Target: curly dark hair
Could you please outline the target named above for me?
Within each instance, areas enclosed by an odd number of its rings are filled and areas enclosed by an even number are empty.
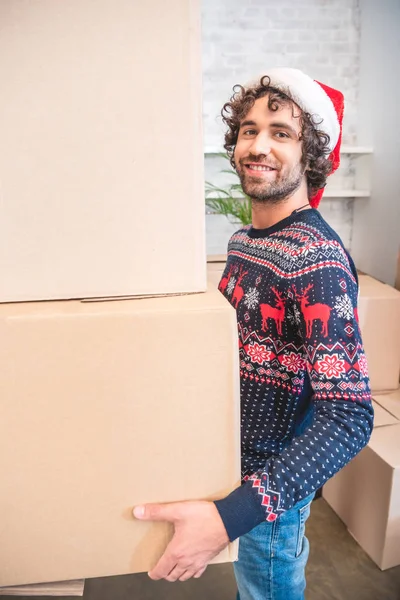
[[[225,103],[221,111],[222,119],[228,128],[225,134],[225,147],[232,167],[236,169],[234,158],[234,150],[237,142],[240,124],[257,99],[268,95],[268,108],[272,111],[276,111],[283,106],[292,106],[292,115],[296,106],[300,111],[299,117],[301,130],[300,137],[302,143],[302,165],[307,167],[306,174],[309,198],[326,185],[326,179],[332,169],[332,162],[329,158],[331,151],[328,146],[330,139],[325,132],[318,130],[318,124],[313,116],[303,110],[285,93],[270,85],[270,80],[269,76],[263,76],[256,86],[245,88],[240,85],[234,85],[233,94],[229,102]]]

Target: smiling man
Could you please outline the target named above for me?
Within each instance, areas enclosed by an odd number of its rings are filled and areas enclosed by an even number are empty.
[[[302,600],[304,596],[308,542],[305,536],[305,524],[315,492],[365,446],[372,430],[373,418],[367,367],[357,317],[358,280],[354,264],[338,236],[323,219],[317,208],[328,176],[339,164],[343,97],[341,93],[315,81],[300,71],[293,69],[274,69],[246,89],[238,85],[222,112],[226,126],[225,147],[240,178],[243,189],[252,200],[252,224],[236,232],[229,242],[227,264],[220,290],[236,310],[239,336],[241,388],[242,485],[227,497],[215,502],[193,502],[135,507],[136,518],[171,521],[175,527],[174,539],[149,577],[174,581],[200,576],[212,558],[231,541],[239,537],[239,560],[234,566],[241,600]]]
[[[235,153],[235,164],[244,192],[254,200],[260,202],[278,203],[289,197],[301,187],[305,169],[301,160],[301,153],[299,117],[294,115],[290,106],[282,106],[277,120],[277,114],[269,108],[266,112],[266,99],[258,98],[249,112],[246,119],[240,123],[239,133]],[[265,152],[267,146],[271,146],[267,160],[261,162],[256,158]],[[273,139],[279,142],[275,147],[275,152],[271,153]],[[301,194],[304,200],[304,189]],[[258,131],[264,129],[263,134]]]

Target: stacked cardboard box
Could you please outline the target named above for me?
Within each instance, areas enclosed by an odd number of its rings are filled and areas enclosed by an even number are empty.
[[[360,275],[359,318],[369,369],[372,392],[395,390],[399,387],[400,360],[400,292],[388,285],[382,283],[367,275]]]
[[[157,0],[153,2],[70,0],[66,3],[49,0],[38,0],[26,6],[15,0],[0,4],[0,80],[3,84],[0,99],[1,131],[0,302],[195,292],[206,290],[204,190],[201,99],[201,49],[199,0]]]
[[[368,445],[353,461],[331,479],[323,488],[323,496],[343,521],[357,541],[381,569],[386,569],[400,564],[400,398],[399,381],[400,359],[400,292],[366,275],[360,275],[360,291],[359,308],[360,324],[369,365],[371,382],[375,404],[375,427]]]
[[[226,260],[226,255],[213,255],[207,257],[207,276],[208,282],[217,287],[219,283],[225,268]]]
[[[172,534],[171,526],[134,521],[131,508],[138,503],[219,498],[233,489],[240,480],[237,332],[234,311],[215,290],[206,291],[205,240],[201,126],[200,9],[198,0],[144,3],[80,0],[63,3],[39,0],[21,10],[18,2],[1,5],[0,74],[4,91],[0,99],[2,119],[2,197],[0,227],[0,397],[2,418],[0,424],[0,510],[2,518],[0,586],[9,586],[147,571],[162,554]],[[215,561],[235,560],[237,546],[232,544]]]
[[[0,305],[0,331],[2,341],[0,363],[0,395],[2,403],[2,418],[0,424],[0,473],[1,483],[0,510],[4,524],[0,549],[0,586],[93,577],[148,570],[163,552],[172,532],[167,524],[134,522],[131,510],[136,503],[220,498],[240,482],[238,364],[235,314],[218,291],[211,292],[177,297],[107,302],[55,302]],[[218,560],[234,560],[236,549],[231,547]]]
[[[400,565],[400,396],[400,392],[388,395],[374,395],[375,425],[369,444],[360,454],[326,484],[323,489],[323,496],[347,527],[349,531],[360,545],[382,570]],[[392,412],[384,410],[386,406],[391,406]]]

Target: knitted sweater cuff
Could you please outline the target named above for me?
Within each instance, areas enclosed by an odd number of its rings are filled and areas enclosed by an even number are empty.
[[[215,501],[216,507],[220,515],[226,529],[230,541],[234,541],[237,538],[247,533],[265,520],[265,512],[262,508],[258,499],[252,488],[251,484],[245,483],[223,499]]]

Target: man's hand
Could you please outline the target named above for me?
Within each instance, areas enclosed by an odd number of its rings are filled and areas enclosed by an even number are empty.
[[[203,574],[209,562],[228,545],[229,539],[221,518],[213,502],[183,502],[167,504],[148,504],[134,508],[133,513],[136,519],[154,521],[167,521],[173,523],[175,531],[173,538],[156,566],[148,574],[150,578],[154,580],[165,579],[171,582],[179,580],[185,581],[192,577],[198,578]]]

